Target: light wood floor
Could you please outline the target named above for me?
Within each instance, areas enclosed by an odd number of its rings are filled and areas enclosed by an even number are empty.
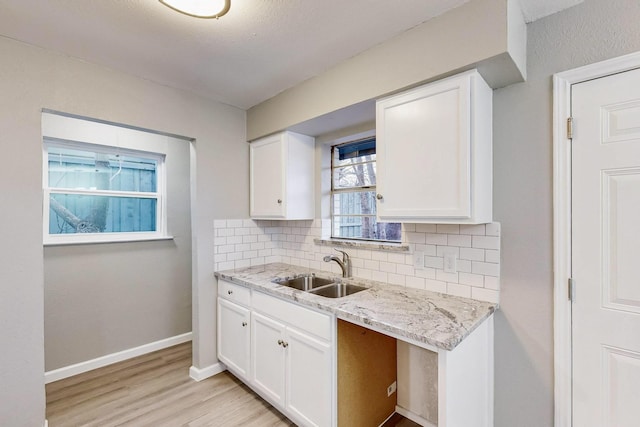
[[[107,427],[112,426],[165,426],[169,427],[184,426],[196,427],[205,426],[225,427],[230,426],[295,426],[291,422],[226,371],[204,381],[196,382],[189,378],[188,370],[191,365],[191,344],[190,342],[52,383],[46,385],[47,405],[47,417],[50,427],[83,426]]]

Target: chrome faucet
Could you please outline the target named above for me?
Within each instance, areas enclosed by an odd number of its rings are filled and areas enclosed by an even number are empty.
[[[342,272],[342,277],[347,278],[352,277],[352,266],[350,256],[344,251],[334,248],[337,251],[342,253],[342,260],[338,257],[334,255],[328,255],[323,258],[324,262],[336,261],[341,268]]]

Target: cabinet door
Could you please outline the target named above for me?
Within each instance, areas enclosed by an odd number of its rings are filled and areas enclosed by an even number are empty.
[[[283,218],[286,212],[284,199],[285,193],[285,143],[283,135],[279,134],[250,143],[250,213],[251,217]]]
[[[248,375],[250,355],[250,311],[242,306],[233,303],[218,297],[218,333],[217,337],[218,353],[218,358],[234,373],[244,379],[249,379]]]
[[[287,395],[286,410],[290,413],[303,425],[324,427],[332,425],[333,414],[332,395],[332,381],[334,374],[332,367],[332,357],[330,344],[313,338],[303,332],[288,327],[285,341],[287,354],[286,370],[287,386]]]
[[[408,220],[416,218],[469,218],[471,214],[470,195],[470,76],[460,76],[425,86],[377,101],[377,186],[378,196],[377,211],[381,220]]]
[[[276,406],[284,407],[285,387],[285,348],[283,344],[285,337],[285,325],[253,311],[251,325],[252,383],[255,388],[260,391]]]

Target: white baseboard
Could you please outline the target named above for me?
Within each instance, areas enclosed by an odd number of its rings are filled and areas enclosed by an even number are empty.
[[[401,415],[418,424],[425,427],[438,427],[434,424],[433,424],[424,418],[399,406],[396,405],[396,412]]]
[[[44,421],[43,427],[48,427],[48,421],[46,418]]]
[[[118,352],[107,355],[50,371],[45,372],[45,384],[46,384],[106,366],[129,359],[186,342],[192,341],[192,332],[179,335]]]
[[[191,378],[198,382],[211,377],[226,370],[226,366],[223,363],[219,362],[204,368],[196,368],[195,366],[191,366],[189,372],[190,378]]]

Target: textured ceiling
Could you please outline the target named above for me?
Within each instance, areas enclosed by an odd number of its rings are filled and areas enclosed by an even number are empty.
[[[469,0],[403,0],[397,3],[383,0],[233,0],[230,12],[218,20],[195,19],[175,12],[155,0],[0,0],[0,35],[50,49],[175,87],[198,93],[210,98],[245,109],[263,101],[290,87],[321,73],[336,64]],[[583,0],[521,0],[526,19],[530,21],[573,5]]]

